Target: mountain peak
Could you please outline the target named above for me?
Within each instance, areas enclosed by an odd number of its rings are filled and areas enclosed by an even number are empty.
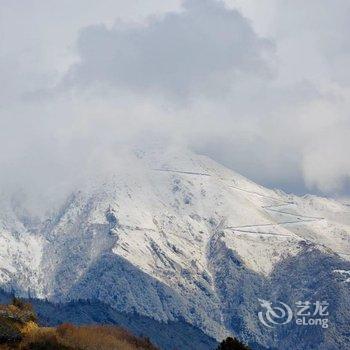
[[[0,282],[3,287],[56,301],[76,299],[98,299],[123,312],[134,312],[163,321],[174,320],[180,317],[218,339],[228,336],[230,328],[224,320],[226,316],[222,308],[222,292],[218,278],[219,271],[230,261],[234,269],[260,281],[273,275],[280,264],[308,251],[314,251],[347,260],[350,256],[350,208],[335,201],[316,197],[298,197],[262,187],[206,157],[181,149],[172,148],[164,150],[154,149],[130,152],[119,169],[91,186],[72,193],[57,212],[30,232],[21,218],[10,211],[1,213],[0,252],[1,269]]]

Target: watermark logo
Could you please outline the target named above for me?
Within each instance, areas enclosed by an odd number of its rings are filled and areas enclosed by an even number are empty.
[[[270,328],[272,328],[277,325],[281,325],[289,323],[293,317],[293,313],[290,307],[286,304],[282,302],[277,302],[275,306],[271,301],[260,299],[259,300],[261,307],[265,309],[264,311],[260,311],[258,314],[259,319],[261,323]]]
[[[262,310],[258,312],[259,321],[265,326],[269,328],[273,328],[277,326],[288,324],[294,319],[296,326],[320,326],[323,328],[328,328],[328,318],[329,314],[328,310],[329,304],[327,301],[317,301],[313,302],[307,301],[297,301],[295,304],[295,312],[293,312],[291,307],[285,303],[278,301],[274,303],[268,300],[258,299],[260,303]]]

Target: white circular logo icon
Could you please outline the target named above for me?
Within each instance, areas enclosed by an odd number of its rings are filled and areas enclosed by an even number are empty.
[[[278,301],[274,304],[270,301],[264,300],[259,298],[260,305],[266,310],[258,312],[259,321],[267,327],[272,328],[278,325],[283,325],[289,323],[292,319],[293,313],[290,307],[286,304],[282,302]]]

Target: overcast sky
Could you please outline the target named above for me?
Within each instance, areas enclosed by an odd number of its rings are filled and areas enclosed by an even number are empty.
[[[304,193],[308,192],[334,196],[348,193],[350,169],[350,2],[346,0],[185,0],[128,0],[0,0],[0,187],[8,189],[22,187],[51,194],[96,168],[108,168],[118,148],[149,136],[185,145],[208,155],[257,182],[270,187],[278,187],[288,192]]]

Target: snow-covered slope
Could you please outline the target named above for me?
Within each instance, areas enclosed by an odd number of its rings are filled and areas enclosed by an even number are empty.
[[[255,304],[259,295],[265,294],[268,289],[262,285],[278,273],[280,266],[308,252],[317,252],[321,258],[328,255],[340,263],[331,266],[329,272],[338,282],[340,274],[333,271],[348,270],[346,262],[350,257],[350,207],[328,199],[310,196],[298,197],[262,187],[205,157],[183,150],[173,149],[162,151],[152,150],[131,152],[127,164],[112,175],[88,188],[72,193],[56,214],[33,227],[8,204],[3,204],[4,209],[0,214],[0,285],[26,293],[28,289],[40,297],[63,301],[73,299],[98,299],[123,312],[132,312],[166,322],[182,319],[201,329],[209,335],[219,339],[232,332],[240,332],[242,337],[269,346],[269,338],[253,318],[257,315],[253,309],[239,309],[242,319],[235,325],[229,312],[238,312],[238,304],[227,304],[227,299],[241,300],[240,304]],[[245,280],[235,284],[243,275]],[[233,282],[225,280],[229,275]]]
[[[37,294],[41,295],[40,284],[40,268],[42,255],[43,241],[42,237],[29,231],[26,226],[25,220],[17,215],[10,202],[3,199],[0,206],[0,286],[11,286],[12,289],[24,291],[29,294],[31,290],[35,290]]]

